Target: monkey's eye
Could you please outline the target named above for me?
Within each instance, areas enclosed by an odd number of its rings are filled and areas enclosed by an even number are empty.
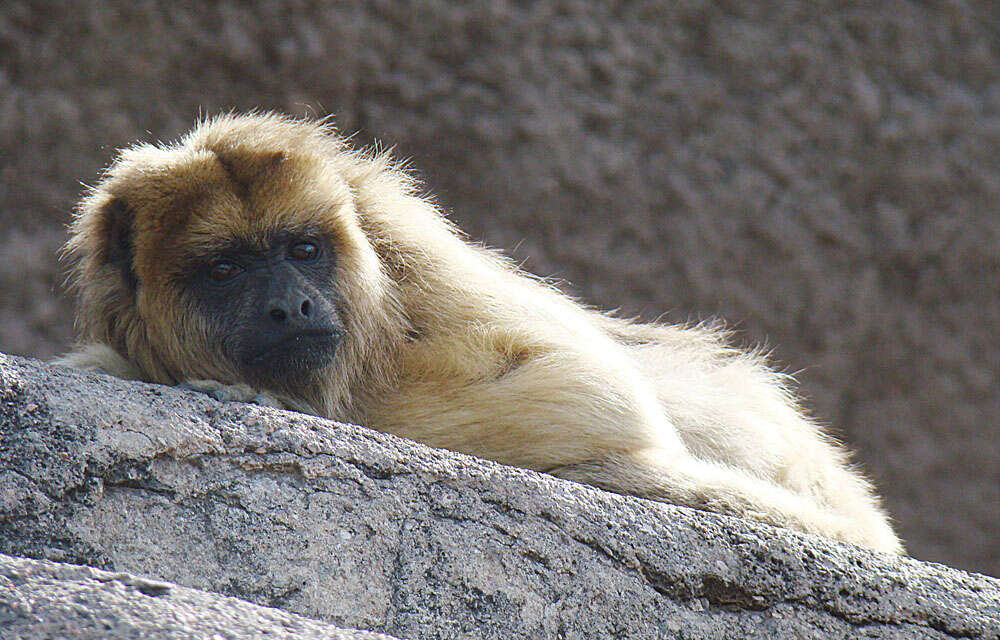
[[[212,267],[208,274],[213,281],[222,282],[229,280],[237,275],[241,271],[241,267],[233,263],[227,262],[217,262]]]
[[[309,242],[298,242],[289,249],[289,256],[295,260],[310,260],[314,258],[318,255],[319,250],[316,244]]]

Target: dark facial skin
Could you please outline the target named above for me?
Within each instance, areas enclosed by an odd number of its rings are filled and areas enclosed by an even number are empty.
[[[329,363],[334,356],[343,328],[332,294],[335,259],[334,252],[321,237],[306,233],[289,233],[273,237],[264,251],[236,244],[230,249],[201,262],[186,283],[186,287],[208,318],[225,356],[236,362],[247,381],[266,388],[277,389],[307,378],[309,373]]]

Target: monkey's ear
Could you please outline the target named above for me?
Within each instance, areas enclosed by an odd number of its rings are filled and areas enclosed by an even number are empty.
[[[104,263],[118,270],[127,289],[133,293],[139,284],[134,269],[134,211],[122,198],[114,197],[101,210],[101,240],[103,244],[102,249],[99,253]]]

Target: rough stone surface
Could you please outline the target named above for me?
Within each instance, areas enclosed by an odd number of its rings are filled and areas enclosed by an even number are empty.
[[[255,639],[358,640],[394,640],[389,636],[339,628],[272,608],[265,608],[242,601],[124,573],[8,556],[0,554],[0,640],[48,640],[72,638],[76,640],[189,640],[196,638],[219,640]]]
[[[1000,576],[1000,423],[1000,56],[1000,15],[995,0],[866,3],[806,0],[759,2],[543,0],[531,3],[385,0],[366,2],[254,1],[96,2],[6,0],[0,11],[0,350],[46,358],[69,347],[72,313],[55,256],[80,181],[91,184],[116,147],[138,140],[172,139],[202,113],[259,107],[295,113],[336,114],[342,130],[392,143],[422,171],[432,190],[473,237],[507,249],[536,273],[567,279],[573,291],[592,303],[652,319],[667,311],[671,320],[719,316],[738,327],[749,342],[767,341],[800,378],[817,414],[840,430],[876,481],[914,555]]]
[[[1000,632],[1000,581],[910,559],[877,554],[832,541],[749,522],[612,494],[538,474],[434,449],[368,430],[303,415],[238,404],[221,404],[197,394],[0,356],[0,553],[83,564],[228,595],[336,624],[410,638],[915,638],[996,638]]]

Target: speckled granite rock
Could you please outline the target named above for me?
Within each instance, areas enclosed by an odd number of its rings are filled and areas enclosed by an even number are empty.
[[[390,636],[340,628],[275,609],[262,607],[231,598],[118,572],[107,572],[90,568],[0,555],[0,640],[50,640],[59,639],[92,640],[191,640],[197,638],[217,640],[269,639],[308,640],[394,640]]]
[[[63,274],[55,256],[81,182],[92,184],[117,147],[138,140],[174,139],[201,113],[260,107],[298,114],[335,114],[342,129],[366,143],[377,137],[409,158],[453,216],[473,237],[509,250],[533,272],[566,280],[587,302],[652,319],[667,311],[672,321],[717,316],[738,327],[749,342],[767,342],[799,378],[816,414],[841,431],[877,484],[914,556],[1000,576],[1000,424],[1000,208],[1000,15],[995,0],[951,2],[875,2],[788,0],[761,2],[539,0],[532,2],[378,0],[330,3],[262,0],[79,3],[71,0],[5,0],[0,12],[0,351],[46,358],[70,347],[73,304],[59,293]]]
[[[749,522],[611,494],[545,476],[423,446],[372,431],[299,414],[237,404],[221,404],[199,395],[0,356],[0,553],[84,564],[228,595],[336,624],[411,638],[771,638],[775,637],[996,638],[1000,630],[1000,581],[910,559],[880,555],[820,538]]]

